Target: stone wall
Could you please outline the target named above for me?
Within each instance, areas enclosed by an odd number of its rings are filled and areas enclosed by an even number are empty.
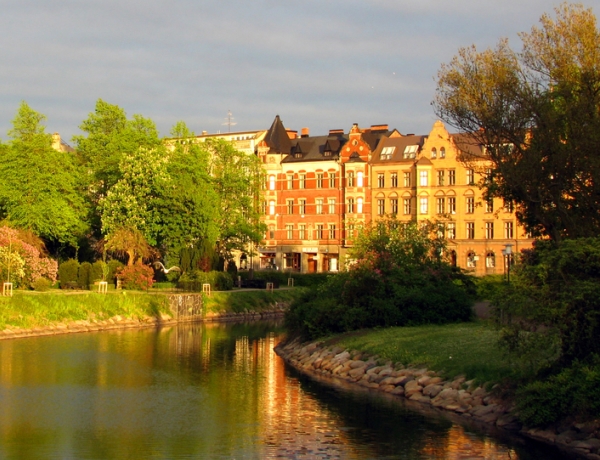
[[[332,383],[339,379],[374,390],[383,392],[456,414],[463,419],[515,432],[556,446],[587,458],[600,459],[600,421],[583,424],[565,424],[546,430],[523,427],[513,412],[514,406],[462,376],[451,379],[446,379],[432,371],[422,368],[405,367],[401,364],[392,362],[382,363],[374,356],[337,347],[327,347],[319,342],[304,343],[297,339],[278,345],[275,350],[287,363],[301,372],[318,377],[331,378]]]

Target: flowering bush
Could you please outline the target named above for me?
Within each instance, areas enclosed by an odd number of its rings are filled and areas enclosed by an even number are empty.
[[[4,248],[5,254],[17,254],[23,260],[24,264],[22,268],[23,272],[18,275],[11,274],[11,278],[15,278],[14,282],[27,286],[32,286],[37,279],[44,277],[52,281],[57,280],[58,264],[55,260],[43,256],[42,252],[38,248],[26,241],[27,235],[23,232],[3,225],[0,229],[0,247]],[[7,270],[8,266],[0,261],[1,268],[6,280]]]
[[[153,278],[154,272],[152,268],[146,265],[137,263],[132,265],[126,266],[119,271],[116,277],[122,281],[122,285],[125,289],[138,290],[145,290],[151,288],[154,282]]]

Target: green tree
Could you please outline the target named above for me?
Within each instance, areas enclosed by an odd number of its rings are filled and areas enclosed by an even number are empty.
[[[261,185],[263,180],[263,172],[260,161],[255,155],[249,155],[235,149],[231,143],[221,140],[209,140],[202,146],[209,153],[210,163],[209,171],[213,180],[214,188],[218,196],[220,212],[219,227],[220,233],[218,245],[219,252],[228,260],[231,251],[235,249],[245,250],[249,242],[259,243],[264,236],[265,226],[260,220]]]
[[[600,229],[600,158],[597,154],[600,147],[600,34],[592,11],[581,6],[564,3],[555,10],[556,19],[543,14],[539,27],[533,27],[530,33],[519,34],[524,46],[520,52],[513,51],[506,40],[501,40],[496,48],[480,52],[473,46],[461,49],[451,62],[440,67],[434,107],[439,117],[465,134],[458,146],[464,153],[463,159],[469,162],[476,147],[485,147],[479,153],[487,156],[493,164],[483,183],[489,196],[496,196],[516,204],[517,218],[532,234],[557,239],[594,236]]]
[[[70,153],[53,150],[51,135],[45,133],[44,116],[31,108],[23,101],[13,122],[13,129],[8,133],[12,140],[7,144],[0,145],[0,206],[2,217],[10,222],[13,227],[30,230],[43,239],[47,244],[76,246],[78,236],[82,235],[86,229],[84,200],[78,188],[79,171],[75,165],[74,159]]]

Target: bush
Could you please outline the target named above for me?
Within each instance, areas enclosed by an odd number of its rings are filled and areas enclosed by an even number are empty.
[[[47,291],[51,288],[52,284],[52,282],[46,278],[42,277],[39,278],[33,282],[33,286],[32,286],[35,291],[41,291],[39,292]]]
[[[214,271],[206,272],[195,270],[190,273],[182,274],[177,284],[177,287],[186,291],[197,292],[202,292],[202,284],[210,284],[212,290],[217,290],[221,291],[230,290],[233,288],[233,280],[230,274],[224,272]]]
[[[82,289],[89,289],[91,282],[92,269],[92,265],[88,262],[83,262],[85,263],[80,264],[78,274],[78,280],[77,278],[78,286]]]
[[[301,287],[315,287],[324,283],[332,273],[302,273],[279,271],[254,271],[254,279],[261,279],[270,282],[278,283],[279,286],[288,286],[288,278],[294,278],[294,286]],[[237,276],[241,276],[243,280],[249,279],[249,271],[239,271]]]
[[[107,264],[101,260],[98,260],[92,264],[90,284],[94,283],[98,281],[103,281],[104,271],[104,267],[108,268]]]
[[[119,261],[115,259],[114,259],[112,260],[111,260],[107,263],[108,267],[108,274],[106,280],[107,282],[111,282],[114,283],[117,276],[117,274],[124,266],[124,264]]]
[[[154,272],[152,268],[146,265],[136,263],[122,268],[118,274],[117,277],[122,280],[122,286],[124,289],[137,290],[146,290],[152,287],[154,280],[153,281]]]
[[[61,289],[72,289],[76,288],[78,280],[79,262],[74,259],[70,259],[59,265],[58,271],[58,275],[60,282]]]

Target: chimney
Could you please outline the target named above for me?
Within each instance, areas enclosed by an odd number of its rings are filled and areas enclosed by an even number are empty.
[[[297,130],[287,129],[286,130],[286,131],[288,135],[289,139],[291,139],[292,140],[297,138],[298,137],[298,133]]]
[[[329,131],[329,135],[335,135],[339,134],[343,135],[344,134],[344,130],[342,129],[330,129]]]
[[[388,131],[388,124],[376,124],[371,126],[371,131]]]
[[[301,129],[301,137],[304,138],[309,137],[309,128],[305,127]]]

